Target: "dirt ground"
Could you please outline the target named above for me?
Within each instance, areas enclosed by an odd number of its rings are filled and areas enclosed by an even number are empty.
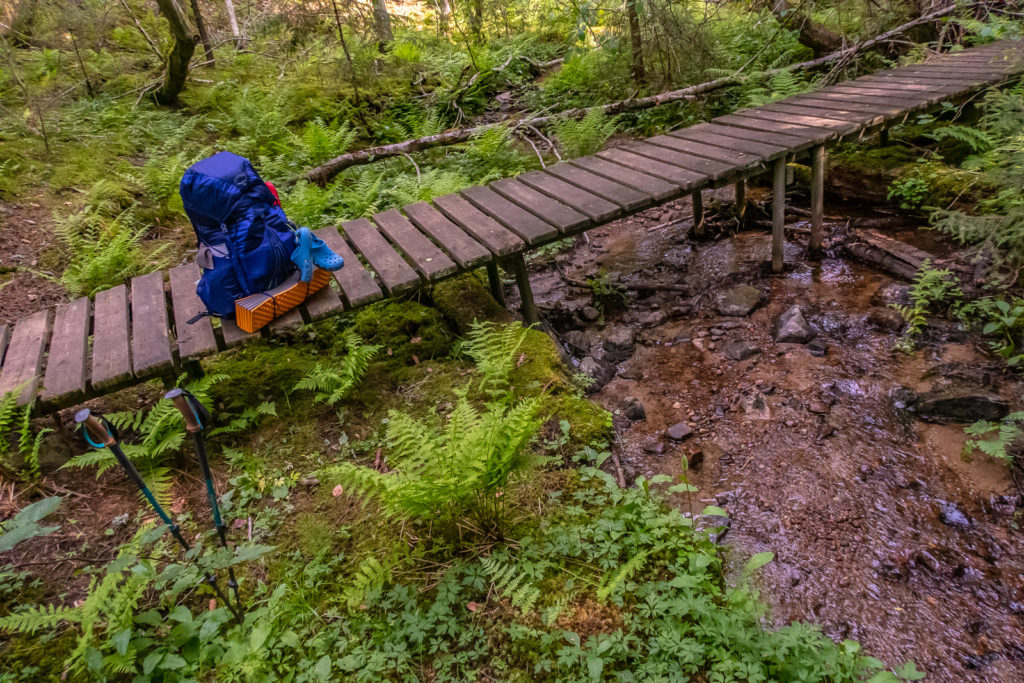
[[[24,316],[67,300],[66,292],[45,264],[45,252],[55,244],[52,210],[29,199],[15,202],[0,202],[0,324],[11,323]]]

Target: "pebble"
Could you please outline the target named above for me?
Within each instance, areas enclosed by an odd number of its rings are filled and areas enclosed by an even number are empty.
[[[643,445],[642,448],[646,453],[658,455],[664,454],[665,450],[665,446],[663,442],[659,441],[652,441]]]
[[[680,422],[671,426],[666,430],[665,435],[669,438],[678,441],[685,439],[693,433],[693,428],[688,424],[684,422]]]

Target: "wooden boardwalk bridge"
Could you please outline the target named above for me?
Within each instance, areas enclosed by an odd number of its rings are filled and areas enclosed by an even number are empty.
[[[467,270],[486,266],[493,293],[504,303],[498,265],[515,274],[526,320],[537,319],[523,256],[525,252],[686,194],[692,194],[696,230],[703,222],[701,191],[735,183],[738,206],[743,207],[745,179],[763,173],[773,173],[773,269],[782,270],[786,164],[795,158],[809,155],[812,169],[812,249],[820,249],[826,145],[885,131],[911,114],[965,99],[985,88],[1005,83],[1024,72],[1024,42],[1003,41],[940,56],[926,63],[884,71],[755,108],[738,111],[692,127],[615,147],[595,154],[412,205],[317,231],[330,247],[345,258],[346,266],[335,274],[336,287],[328,287],[263,330],[267,335],[403,293]],[[205,308],[193,292],[200,272],[195,264],[185,264],[164,272],[152,272],[89,298],[81,298],[0,327],[0,395],[16,391],[21,404],[38,397],[44,410],[60,408],[155,377],[172,378],[191,362],[258,337],[243,332],[232,322],[203,318],[190,326],[186,321]]]

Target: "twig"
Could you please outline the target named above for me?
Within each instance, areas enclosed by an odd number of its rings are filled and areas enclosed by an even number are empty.
[[[153,50],[160,62],[164,62],[164,58],[157,46],[145,30],[141,23],[127,4],[126,0],[120,0],[122,5],[135,24],[138,30]]]
[[[417,177],[418,184],[421,180],[421,173],[419,167],[411,156],[407,153],[403,153],[403,156],[411,163],[415,170]]]
[[[537,147],[529,137],[525,135],[521,136],[531,147],[535,153],[542,167],[542,168],[546,168],[546,164],[542,156]]]

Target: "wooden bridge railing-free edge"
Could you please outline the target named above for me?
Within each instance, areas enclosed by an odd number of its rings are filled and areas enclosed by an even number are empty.
[[[782,270],[786,166],[793,158],[811,157],[811,250],[821,249],[826,146],[836,142],[884,132],[913,114],[931,109],[943,102],[960,102],[987,87],[1001,84],[1024,72],[1024,42],[1003,41],[938,57],[928,63],[889,70],[720,117],[707,122],[481,186],[350,222],[316,231],[347,263],[335,276],[335,282],[261,331],[270,336],[318,319],[406,293],[462,272],[486,266],[492,293],[504,304],[499,265],[513,274],[520,292],[524,319],[538,319],[523,256],[528,251],[690,193],[693,199],[694,231],[703,226],[702,190],[734,184],[738,211],[743,211],[746,179],[770,171],[773,178],[772,269]],[[207,317],[190,326],[186,321],[204,309],[194,292],[200,269],[191,263],[137,277],[117,287],[24,317],[12,325],[0,325],[0,395],[15,391],[23,404],[37,397],[42,410],[58,409],[153,378],[172,378],[204,357],[255,339],[228,320],[216,325]]]

